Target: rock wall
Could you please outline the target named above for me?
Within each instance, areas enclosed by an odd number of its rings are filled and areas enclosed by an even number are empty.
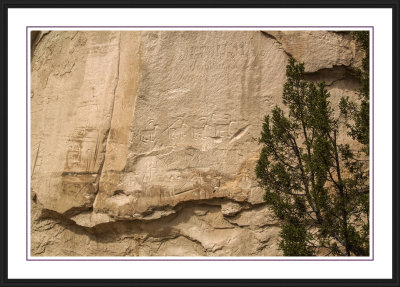
[[[354,97],[358,84],[350,75],[349,68],[360,65],[361,56],[349,32],[311,31],[41,31],[32,33],[31,77],[31,256],[281,256],[278,248],[279,225],[263,202],[263,190],[257,186],[254,170],[260,149],[258,139],[264,117],[276,104],[280,105],[286,65],[289,55],[304,63],[309,81],[326,81],[334,104],[344,95]]]

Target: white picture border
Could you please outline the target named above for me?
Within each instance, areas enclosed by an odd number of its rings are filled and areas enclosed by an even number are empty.
[[[391,231],[391,158],[391,130],[392,121],[391,112],[392,88],[391,81],[391,47],[391,9],[386,9],[9,9],[9,83],[9,251],[9,278],[202,278],[391,278]],[[179,30],[203,30],[208,28],[185,28],[181,26],[225,26],[218,29],[227,30],[227,26],[254,26],[246,28],[228,28],[235,30],[256,30],[255,26],[281,26],[274,30],[334,30],[336,26],[342,30],[356,30],[361,26],[374,26],[375,37],[375,64],[374,70],[375,82],[375,110],[375,206],[375,256],[373,261],[343,261],[339,262],[295,261],[189,261],[146,262],[140,261],[50,262],[26,261],[26,224],[29,219],[25,210],[26,180],[24,173],[29,157],[26,153],[26,123],[30,122],[25,113],[27,84],[26,77],[26,32],[28,26],[64,26],[56,29],[65,30],[79,29],[88,30],[89,26],[120,26],[114,28],[89,28],[103,30],[144,30],[144,28],[120,27],[125,26],[180,26],[161,29],[157,27],[145,29],[162,30],[166,29]],[[83,28],[67,28],[66,26],[88,26]],[[323,29],[319,26],[331,26]]]

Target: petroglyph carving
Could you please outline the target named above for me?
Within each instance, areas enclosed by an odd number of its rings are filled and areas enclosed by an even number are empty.
[[[217,138],[221,138],[228,137],[229,135],[229,128],[231,123],[232,123],[231,119],[231,115],[227,114],[219,115],[213,114],[211,120],[215,128],[215,132],[214,137]]]
[[[65,170],[70,171],[70,170],[79,171],[88,171],[92,169],[95,165],[97,159],[99,146],[99,134],[98,130],[91,128],[84,127],[75,129],[73,135],[67,140],[67,144],[66,165]]]
[[[182,117],[178,117],[178,118],[174,120],[172,124],[168,127],[168,134],[169,140],[173,142],[177,142],[183,139],[185,135],[185,133],[188,128],[188,127],[184,122],[184,118]]]
[[[225,43],[220,43],[213,45],[196,45],[188,47],[186,55],[187,55],[189,59],[198,59],[204,57],[206,54],[207,56],[211,55],[219,57],[228,57],[233,59],[242,56],[242,57],[247,54],[262,57],[266,57],[271,49],[268,49],[264,47],[260,47],[259,49],[249,49],[248,44],[243,42],[231,44],[233,43],[223,42]]]
[[[75,167],[79,166],[81,159],[81,148],[79,143],[71,140],[68,143],[67,152],[66,167],[67,169],[71,169]]]
[[[146,144],[147,143],[155,142],[156,138],[156,130],[158,129],[158,125],[156,124],[155,124],[154,120],[149,120],[148,125],[147,127],[140,132],[140,140],[141,142]]]
[[[198,140],[204,138],[205,134],[205,130],[207,123],[207,117],[201,117],[193,124],[192,129],[192,138],[196,140]]]

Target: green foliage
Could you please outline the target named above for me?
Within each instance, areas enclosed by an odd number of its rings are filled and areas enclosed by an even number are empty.
[[[349,130],[349,135],[364,145],[363,151],[367,154],[369,153],[369,81],[369,31],[352,31],[353,38],[358,42],[365,54],[362,60],[362,64],[360,69],[355,69],[354,74],[360,83],[360,87],[357,92],[359,97],[360,104],[358,106],[354,101],[350,101],[348,97],[341,99],[340,106],[341,113],[344,115],[346,121],[346,125]]]
[[[291,58],[286,69],[287,81],[284,85],[283,94],[283,103],[286,107],[285,111],[277,106],[272,110],[272,114],[265,117],[263,128],[259,141],[263,146],[256,168],[256,174],[260,184],[265,190],[265,201],[282,223],[280,247],[286,256],[332,255],[339,256],[367,256],[369,252],[369,199],[368,160],[360,159],[359,153],[355,152],[347,145],[338,143],[340,120],[334,117],[329,100],[330,95],[323,82],[316,84],[308,82],[304,79],[304,65]],[[368,144],[360,134],[364,126],[362,111],[354,102],[344,99],[342,105],[347,105],[343,112],[350,107],[354,109],[347,114],[347,118],[357,115],[360,119],[346,124],[350,134],[362,144]]]

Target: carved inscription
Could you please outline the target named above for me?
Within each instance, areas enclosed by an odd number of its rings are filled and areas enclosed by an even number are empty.
[[[41,142],[38,143],[38,144],[33,147],[33,148],[35,151],[36,155],[33,163],[33,167],[31,171],[31,178],[36,170],[36,172],[40,171],[40,168],[42,164],[43,160],[43,147],[41,150]]]
[[[215,128],[215,131],[214,138],[221,138],[228,137],[229,135],[229,127],[232,122],[231,120],[231,116],[229,114],[225,114],[223,115],[213,115],[212,118],[212,123]]]
[[[185,131],[188,127],[184,122],[184,118],[182,117],[178,117],[168,128],[168,134],[170,141],[175,142],[173,141],[178,141],[182,140],[185,135]]]
[[[195,121],[192,127],[192,138],[196,140],[198,140],[204,138],[205,134],[205,130],[207,123],[207,117],[201,117],[196,121]]]
[[[140,141],[145,144],[153,142],[155,142],[156,138],[156,132],[158,128],[158,125],[156,124],[155,123],[152,119],[148,121],[148,123],[147,127],[140,132]]]
[[[163,140],[167,140],[172,146],[191,139],[197,141],[212,139],[217,143],[221,143],[230,140],[232,136],[240,130],[240,126],[238,121],[233,119],[230,114],[219,114],[215,113],[210,116],[201,116],[197,118],[180,116],[173,119],[163,131],[158,126],[153,119],[149,120],[147,126],[139,131],[139,139],[142,144],[156,143],[162,136]]]
[[[66,165],[65,170],[68,171],[77,171],[75,172],[89,171],[94,168],[98,156],[99,142],[99,133],[97,129],[84,127],[75,129],[73,135],[68,138],[67,143]]]
[[[238,57],[242,57],[246,55],[255,57],[259,57],[263,58],[267,57],[273,46],[261,46],[257,49],[249,45],[248,42],[226,42],[212,45],[195,45],[187,47],[185,52],[182,56],[192,60],[204,58],[206,56],[213,57],[234,59]]]

